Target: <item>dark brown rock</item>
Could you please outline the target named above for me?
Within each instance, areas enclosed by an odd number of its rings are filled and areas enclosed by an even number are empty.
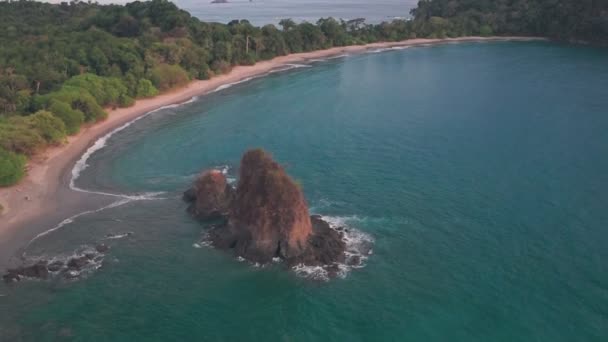
[[[3,275],[3,280],[7,283],[17,282],[20,281],[20,277],[19,274],[10,272],[10,269],[7,274]]]
[[[47,279],[49,272],[46,261],[40,261],[35,264],[26,266],[22,266],[14,269],[9,269],[3,277],[4,281],[11,282],[16,280],[20,280],[21,277]]]
[[[74,269],[80,269],[87,265],[89,262],[89,258],[86,256],[82,256],[80,257],[75,257],[70,259],[67,264],[69,268]]]
[[[189,203],[194,202],[196,199],[196,192],[194,188],[195,187],[193,187],[184,192],[182,197],[184,201],[188,202]]]
[[[109,249],[109,247],[103,243],[100,243],[95,247],[96,251],[100,253],[104,253],[108,251]]]
[[[48,270],[51,272],[56,272],[60,270],[64,267],[64,263],[61,261],[55,261],[48,265]]]
[[[228,212],[234,196],[234,189],[228,184],[225,176],[218,170],[210,170],[201,174],[195,182],[194,187],[184,193],[184,200],[192,202],[188,209],[191,214],[201,220],[207,220],[220,218],[225,216]]]

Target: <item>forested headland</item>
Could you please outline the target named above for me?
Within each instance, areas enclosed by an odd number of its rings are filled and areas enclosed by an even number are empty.
[[[586,0],[432,0],[420,1],[410,20],[398,20],[372,25],[360,19],[346,21],[324,18],[315,23],[296,23],[289,19],[281,20],[279,27],[272,25],[255,27],[245,20],[234,20],[227,24],[202,22],[166,0],[138,1],[123,5],[104,5],[74,1],[68,3],[52,4],[21,0],[0,2],[0,186],[12,185],[23,176],[26,159],[50,145],[62,144],[68,135],[76,134],[83,125],[107,118],[107,108],[132,106],[135,99],[150,97],[175,87],[180,87],[195,79],[206,79],[229,71],[234,65],[249,65],[278,56],[333,47],[418,38],[438,38],[479,35],[484,36],[501,35],[542,36],[565,40],[580,40],[601,43],[608,43],[608,5],[606,1]]]

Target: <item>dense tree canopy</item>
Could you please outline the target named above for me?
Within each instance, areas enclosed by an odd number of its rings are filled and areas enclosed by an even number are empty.
[[[366,24],[363,18],[344,21],[324,17],[316,23],[297,23],[290,19],[282,20],[278,26],[253,27],[247,20],[234,20],[227,24],[201,22],[167,0],[137,1],[123,5],[104,5],[76,1],[54,4],[21,0],[0,2],[0,147],[1,165],[16,165],[22,160],[18,154],[30,155],[47,145],[61,143],[67,134],[76,134],[83,123],[101,121],[108,115],[104,108],[131,106],[137,98],[155,96],[160,91],[183,85],[193,79],[204,79],[229,71],[233,65],[248,65],[277,56],[332,47],[422,37],[438,38],[471,35],[538,35],[570,40],[575,39],[607,43],[608,39],[608,0],[422,0],[412,12],[413,20],[397,20],[376,25]],[[19,176],[21,167],[11,167]]]
[[[421,0],[412,12],[418,24],[416,30],[424,35],[437,31],[440,35],[459,36],[476,34],[487,35],[524,35],[543,36],[557,39],[595,42],[604,44],[608,42],[608,1],[604,0]]]

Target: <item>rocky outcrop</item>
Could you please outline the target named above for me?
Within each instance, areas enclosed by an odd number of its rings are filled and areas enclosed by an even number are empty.
[[[230,199],[227,212],[223,215],[226,219],[225,223],[213,227],[209,232],[209,236],[214,246],[223,249],[233,249],[235,254],[253,262],[266,263],[278,258],[286,261],[288,265],[304,264],[309,265],[327,265],[343,261],[345,247],[341,233],[334,230],[318,216],[310,217],[304,196],[300,188],[287,174],[284,169],[265,152],[259,149],[246,152],[241,160],[239,181],[234,197],[225,196],[226,190],[220,191],[224,186],[219,177],[213,186],[205,187],[206,191],[196,191],[196,199],[192,205],[198,206],[199,199],[203,198],[205,202],[215,203],[218,198],[222,199],[221,204],[226,204],[225,200]],[[209,218],[205,215],[199,215],[190,210],[197,218]],[[199,189],[200,177],[194,188]]]
[[[194,216],[203,220],[207,220],[225,217],[228,213],[229,209],[234,197],[234,189],[228,184],[224,175],[218,170],[209,170],[201,174],[197,179],[192,188],[185,192],[183,196],[184,200],[191,202],[188,211]]]
[[[102,264],[104,254],[110,249],[107,245],[100,243],[90,250],[63,260],[38,260],[33,263],[23,265],[7,270],[7,273],[2,276],[3,280],[8,283],[17,282],[23,279],[46,279],[52,276],[59,276],[70,279],[77,278],[85,270],[91,267],[96,268]]]

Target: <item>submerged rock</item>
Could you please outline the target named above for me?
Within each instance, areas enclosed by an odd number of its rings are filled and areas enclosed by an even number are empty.
[[[102,243],[100,243],[95,247],[96,251],[100,253],[104,253],[108,251],[109,249],[109,248],[106,244]]]
[[[272,159],[270,155],[261,149],[246,151],[241,161],[239,182],[234,196],[227,195],[224,190],[225,178],[220,178],[216,171],[206,172],[195,182],[196,196],[195,203],[198,209],[198,203],[203,195],[203,203],[221,203],[222,211],[217,210],[213,213],[223,213],[219,216],[226,218],[226,222],[211,229],[208,235],[214,246],[223,249],[233,249],[235,254],[253,262],[268,263],[279,257],[290,266],[299,264],[310,265],[328,265],[344,261],[345,246],[340,233],[334,230],[318,216],[310,217],[304,196],[299,186],[291,179],[280,165]],[[197,217],[204,219],[213,218],[209,210],[189,211]],[[214,186],[206,186],[207,191],[201,191],[201,184],[210,184]],[[214,208],[219,205],[208,205],[201,208]],[[188,199],[190,194],[183,196]]]
[[[56,272],[60,270],[65,266],[64,262],[60,261],[56,261],[51,263],[47,267],[50,272]]]
[[[7,274],[3,275],[3,279],[7,282],[19,281],[22,278],[34,278],[45,279],[49,276],[49,271],[47,267],[47,261],[39,261],[32,265],[21,266],[17,268],[7,270]]]
[[[7,270],[7,273],[2,276],[3,280],[8,283],[15,282],[25,279],[47,279],[57,277],[62,277],[68,279],[73,279],[100,267],[104,258],[104,253],[110,249],[107,245],[100,243],[94,249],[90,248],[76,252],[73,256],[66,260],[64,257],[59,256],[50,260],[46,259],[37,260],[32,263],[32,261],[25,261],[23,265],[13,268]]]
[[[94,254],[91,254],[91,257],[90,257],[86,255],[84,256],[71,258],[68,262],[67,265],[70,269],[80,269],[87,265],[94,256]]]
[[[228,213],[231,203],[234,197],[234,189],[228,183],[225,176],[218,170],[209,170],[201,174],[195,182],[193,187],[184,193],[183,197],[186,201],[191,202],[188,211],[194,216],[200,219],[205,220],[215,219],[223,217]]]

